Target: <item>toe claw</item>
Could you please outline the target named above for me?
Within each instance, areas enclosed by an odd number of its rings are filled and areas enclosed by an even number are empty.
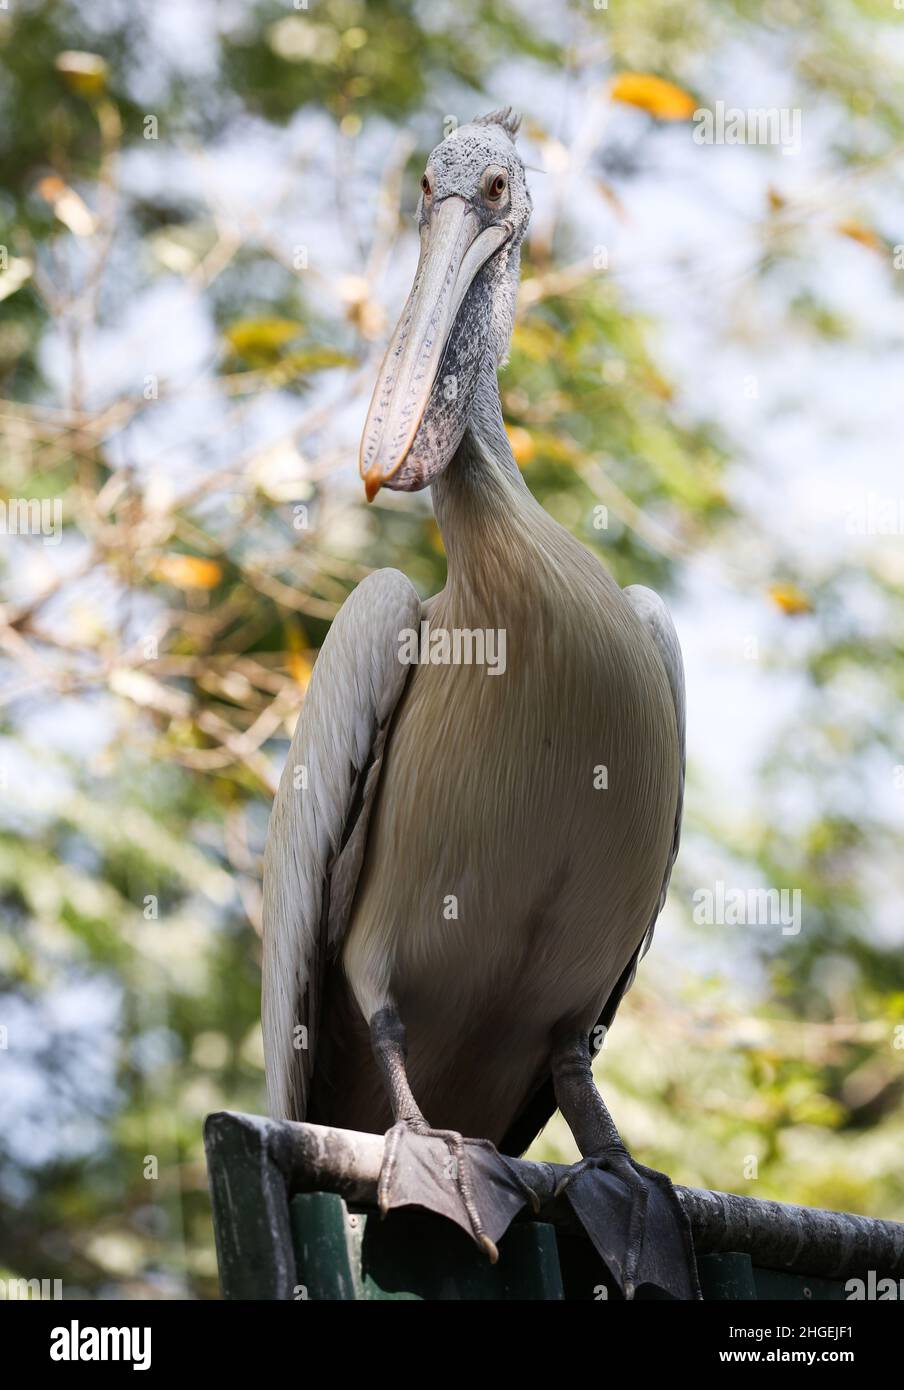
[[[554,1198],[559,1198],[567,1189],[575,1177],[587,1170],[588,1167],[593,1166],[593,1161],[584,1158],[572,1165],[561,1177],[556,1186],[554,1193]]]
[[[495,1265],[498,1261],[499,1256],[497,1246],[485,1233],[481,1233],[478,1238],[478,1242],[488,1256],[491,1265]]]

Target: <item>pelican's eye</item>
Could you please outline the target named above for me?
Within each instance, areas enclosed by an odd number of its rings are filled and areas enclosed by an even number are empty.
[[[505,173],[499,172],[492,176],[488,183],[487,190],[487,198],[492,201],[497,201],[501,198],[507,187],[507,179]]]
[[[421,183],[421,188],[425,197],[429,197],[431,194],[431,187],[430,182],[426,174],[422,176]]]

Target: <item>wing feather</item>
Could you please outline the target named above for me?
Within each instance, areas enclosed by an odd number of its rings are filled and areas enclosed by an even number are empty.
[[[333,622],[316,662],[271,814],[264,860],[262,1021],[269,1106],[273,1118],[304,1120],[317,1050],[324,971],[345,933],[364,852],[368,819],[378,781],[389,725],[411,669],[399,660],[399,633],[419,625],[420,601],[408,578],[389,568],[369,575],[352,593]]]
[[[632,585],[622,590],[652,637],[664,666],[674,703],[679,745],[679,780],[673,839],[657,907],[622,988],[614,1002],[611,996],[606,1008],[611,1011],[604,1025],[608,1027],[623,996],[633,983],[638,963],[650,948],[656,924],[665,904],[672,872],[679,848],[683,814],[686,768],[686,694],[683,662],[677,631],[668,608],[658,594],[643,585]]]

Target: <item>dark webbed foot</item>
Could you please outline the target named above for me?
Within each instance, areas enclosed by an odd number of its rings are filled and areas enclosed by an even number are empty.
[[[556,1099],[584,1157],[567,1172],[558,1185],[557,1195],[564,1194],[628,1300],[633,1298],[642,1282],[651,1284],[679,1298],[700,1297],[695,1258],[687,1220],[668,1176],[635,1162],[624,1145],[593,1079],[591,1056],[586,1038],[567,1038],[554,1049],[552,1067]]]
[[[624,1248],[624,1262],[621,1282],[625,1298],[631,1300],[636,1292],[649,1200],[649,1180],[624,1147],[619,1145],[585,1157],[571,1167],[558,1184],[555,1195],[559,1198],[581,1174],[594,1170],[606,1172],[619,1180],[627,1189],[629,1204],[628,1228]]]
[[[466,1228],[494,1264],[499,1252],[488,1228],[499,1238],[526,1199],[539,1211],[539,1197],[488,1139],[466,1139],[456,1131],[430,1127],[415,1101],[407,1079],[404,1028],[395,1010],[383,1009],[371,1021],[372,1044],[391,1099],[396,1123],[386,1134],[384,1156],[378,1183],[378,1204],[383,1216],[394,1206],[416,1204],[441,1213]],[[429,1143],[435,1139],[445,1146],[445,1154]]]
[[[386,1133],[384,1157],[378,1182],[378,1203],[381,1215],[385,1217],[392,1205],[393,1184],[402,1140],[408,1133],[443,1141],[448,1148],[448,1161],[443,1165],[445,1177],[455,1184],[475,1241],[486,1253],[494,1265],[498,1259],[498,1250],[493,1240],[486,1234],[475,1197],[473,1177],[463,1136],[455,1131],[430,1128],[425,1122],[408,1120],[397,1123]]]

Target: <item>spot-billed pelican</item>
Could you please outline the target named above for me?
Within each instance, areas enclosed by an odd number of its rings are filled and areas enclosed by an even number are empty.
[[[369,500],[383,487],[411,491],[430,485],[449,566],[445,589],[424,603],[405,576],[391,568],[370,575],[352,593],[335,619],[316,663],[272,814],[265,860],[263,1018],[269,1102],[274,1116],[377,1132],[388,1130],[385,1170],[400,1132],[441,1133],[458,1157],[457,1180],[474,1236],[493,1256],[460,1135],[492,1141],[504,1154],[521,1154],[558,1104],[586,1161],[621,1177],[632,1191],[630,1297],[647,1192],[592,1079],[591,1059],[635,973],[663,904],[679,841],[684,779],[684,682],[677,633],[661,599],[644,587],[620,588],[596,557],[540,507],[521,478],[503,424],[497,378],[513,329],[521,244],[532,207],[508,109],[466,124],[433,150],[423,174],[418,212],[421,247],[415,282],[383,362],[365,424],[359,462]],[[455,654],[454,635],[489,635],[497,664],[426,658]],[[421,660],[402,660],[403,634],[419,633]]]

